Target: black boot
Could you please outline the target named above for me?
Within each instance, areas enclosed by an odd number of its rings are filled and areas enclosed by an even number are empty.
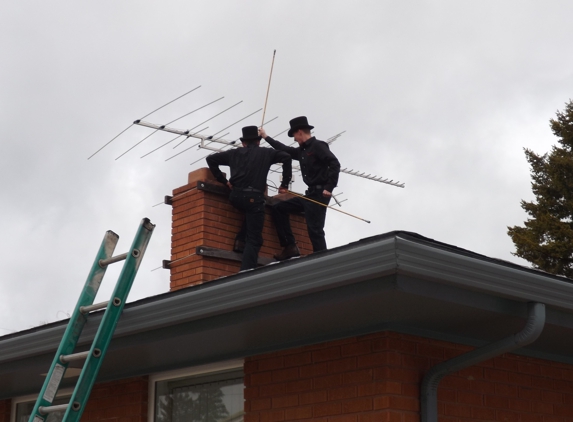
[[[300,256],[300,252],[296,244],[292,244],[283,248],[283,249],[280,254],[276,254],[275,253],[274,258],[279,261],[285,260],[291,258]]]
[[[241,240],[237,239],[234,241],[233,251],[239,253],[243,253],[245,248],[245,242]]]

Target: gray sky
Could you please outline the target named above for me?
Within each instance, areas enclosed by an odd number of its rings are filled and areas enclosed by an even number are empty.
[[[406,182],[405,190],[342,174],[336,192],[343,192],[343,209],[372,221],[371,225],[334,212],[327,213],[327,238],[330,248],[393,230],[407,230],[486,255],[528,265],[510,254],[514,249],[505,227],[524,222],[520,199],[532,200],[529,171],[522,148],[526,147],[543,154],[556,142],[547,123],[573,93],[572,2],[563,1],[298,1],[26,1],[4,2],[0,19],[0,92],[1,146],[0,163],[3,234],[0,244],[0,335],[65,318],[72,311],[106,229],[115,231],[121,238],[116,253],[126,252],[142,217],[148,217],[157,227],[131,293],[130,301],[169,290],[168,270],[151,271],[170,255],[171,207],[151,207],[187,181],[187,173],[206,164],[188,165],[208,152],[193,150],[165,162],[176,151],[169,146],[143,159],[139,157],[172,138],[169,134],[156,134],[122,157],[114,159],[151,132],[147,128],[133,127],[90,160],[89,156],[135,120],[200,84],[200,89],[145,119],[161,125],[220,97],[226,98],[171,125],[187,130],[238,101],[242,104],[208,123],[208,136],[263,106],[273,51],[277,50],[266,118],[280,117],[265,127],[271,136],[287,128],[289,119],[306,114],[319,140],[347,130],[331,147],[344,166]],[[107,274],[97,300],[108,300],[121,265]],[[242,125],[260,125],[261,113],[232,127],[227,139],[238,139]],[[295,188],[302,192],[304,186],[297,180]]]

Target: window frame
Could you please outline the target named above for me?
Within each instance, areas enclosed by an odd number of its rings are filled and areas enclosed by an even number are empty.
[[[12,422],[16,422],[17,405],[22,403],[31,402],[36,402],[40,393],[39,391],[37,394],[33,394],[21,396],[13,397],[11,400],[10,418],[9,421]],[[73,393],[73,388],[65,388],[58,390],[57,394],[55,398],[62,398],[71,397]]]
[[[200,375],[205,375],[211,373],[230,370],[243,369],[244,365],[244,359],[236,359],[225,361],[174,370],[151,374],[149,375],[148,392],[148,422],[155,422],[155,405],[156,383],[159,381],[163,381],[171,379],[181,378]]]

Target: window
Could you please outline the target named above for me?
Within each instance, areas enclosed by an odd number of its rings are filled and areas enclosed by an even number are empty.
[[[28,422],[36,402],[36,397],[31,401],[24,401],[16,403],[15,408],[15,422]],[[65,411],[61,411],[57,412],[49,413],[47,417],[45,418],[45,422],[61,422],[63,418]],[[64,398],[57,398],[53,400],[52,405],[57,405],[64,404],[68,403],[70,399],[68,396]]]
[[[155,407],[154,418],[155,422],[238,422],[243,420],[244,398],[244,386],[242,370],[233,370],[158,381],[155,386]]]

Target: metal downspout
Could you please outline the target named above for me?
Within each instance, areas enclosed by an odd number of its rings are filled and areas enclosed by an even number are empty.
[[[534,342],[539,336],[544,328],[545,320],[545,304],[534,302],[528,303],[528,319],[524,328],[518,333],[496,342],[490,344],[454,358],[436,365],[429,370],[425,375],[422,381],[421,390],[421,422],[438,422],[437,399],[437,392],[439,383],[443,377],[449,374],[471,366],[494,357],[514,350]]]

